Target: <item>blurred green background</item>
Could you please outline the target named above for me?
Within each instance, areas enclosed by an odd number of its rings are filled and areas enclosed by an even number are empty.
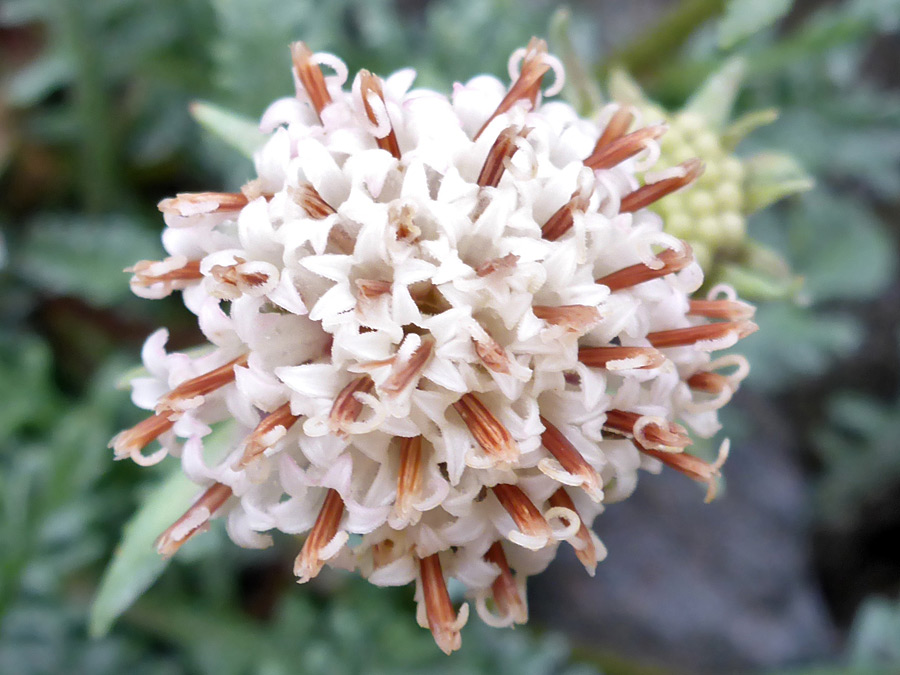
[[[113,622],[162,568],[154,557],[130,549],[89,620],[100,580],[129,519],[165,478],[165,471],[112,462],[108,438],[140,417],[116,381],[139,360],[140,343],[156,326],[168,325],[176,348],[203,340],[177,298],[153,303],[131,297],[123,268],[137,260],[160,257],[158,200],[179,191],[237,188],[251,176],[251,163],[191,120],[188,104],[202,99],[255,118],[269,101],[292,92],[287,44],[296,38],[381,74],[412,64],[419,70],[419,85],[443,88],[482,71],[505,77],[507,55],[534,34],[546,36],[556,4],[534,0],[334,0],[3,0],[0,9],[0,674],[130,674],[433,673],[900,673],[900,281],[897,264],[900,194],[900,1],[654,0],[572,2],[572,41],[592,80],[602,84],[614,64],[627,69],[654,99],[674,110],[731,56],[743,56],[747,71],[736,112],[776,106],[779,120],[753,133],[737,154],[773,149],[791,153],[817,181],[817,188],[750,217],[749,235],[778,251],[806,281],[800,295],[760,306],[760,331],[742,344],[754,367],[751,377],[723,417],[734,442],[723,497],[707,507],[698,488],[678,475],[644,476],[635,497],[608,510],[595,525],[611,552],[592,580],[565,554],[531,586],[531,625],[513,632],[488,629],[475,620],[463,631],[463,650],[446,658],[414,621],[410,589],[378,590],[345,575],[325,574],[307,587],[295,587],[290,576],[291,545],[251,553],[230,545],[219,527],[187,545],[152,588]]]

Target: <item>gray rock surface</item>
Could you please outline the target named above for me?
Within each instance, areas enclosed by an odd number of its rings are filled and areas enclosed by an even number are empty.
[[[702,488],[677,472],[666,470],[659,476],[644,474],[634,495],[624,502],[612,505],[595,522],[595,529],[610,551],[607,559],[598,566],[596,578],[589,578],[567,545],[550,570],[529,582],[532,620],[568,633],[576,643],[593,650],[614,652],[640,663],[665,666],[668,672],[723,674],[816,661],[833,652],[835,635],[809,568],[806,494],[803,479],[784,440],[769,432],[734,448],[725,469],[727,491],[711,504],[704,504]]]

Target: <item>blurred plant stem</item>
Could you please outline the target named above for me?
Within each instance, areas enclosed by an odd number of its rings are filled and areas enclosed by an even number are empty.
[[[655,25],[624,47],[608,56],[600,65],[597,74],[603,81],[612,65],[619,66],[636,76],[641,77],[651,73],[672,59],[673,53],[689,39],[696,31],[698,26],[722,13],[726,4],[725,0],[683,0],[666,14]]]
[[[102,81],[103,74],[97,52],[99,42],[90,37],[89,18],[81,0],[56,0],[61,20],[62,37],[74,59],[76,74],[75,103],[82,132],[79,151],[81,165],[79,170],[84,207],[91,212],[98,212],[109,209],[115,201],[118,190],[115,166],[115,147],[116,138]]]

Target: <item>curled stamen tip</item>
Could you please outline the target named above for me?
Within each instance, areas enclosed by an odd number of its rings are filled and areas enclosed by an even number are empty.
[[[759,330],[759,326],[755,322],[747,320],[738,322],[736,328],[739,339],[745,338]]]

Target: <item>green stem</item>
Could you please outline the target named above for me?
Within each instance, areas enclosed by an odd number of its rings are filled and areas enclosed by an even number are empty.
[[[598,68],[598,75],[603,79],[612,65],[619,65],[637,77],[646,75],[671,58],[672,54],[686,42],[699,25],[723,12],[726,0],[682,0],[673,10],[669,12],[654,26],[624,48],[611,54]]]

